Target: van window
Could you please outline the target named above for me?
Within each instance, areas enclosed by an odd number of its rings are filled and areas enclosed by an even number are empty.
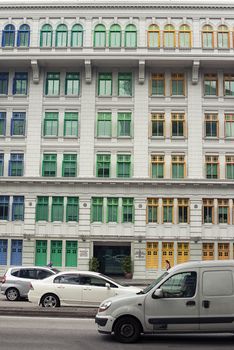
[[[208,271],[204,272],[202,277],[203,285],[203,295],[206,296],[225,296],[232,295],[233,293],[233,279],[232,272],[230,271]]]
[[[196,272],[182,272],[184,273],[179,273],[174,275],[162,284],[160,288],[161,288],[163,292],[163,296],[166,298],[189,298],[194,296],[195,295],[197,280],[197,276]]]

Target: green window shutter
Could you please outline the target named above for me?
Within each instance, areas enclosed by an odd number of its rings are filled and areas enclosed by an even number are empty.
[[[66,220],[67,222],[72,221],[78,222],[79,220],[79,198],[77,197],[67,197],[66,215]]]
[[[58,136],[58,112],[45,112],[44,127],[44,136]]]
[[[164,176],[164,164],[159,163],[157,164],[153,163],[152,166],[152,178],[163,178]]]
[[[75,154],[64,154],[63,157],[62,174],[63,177],[75,177],[77,174],[77,155]]]
[[[47,73],[46,81],[45,94],[45,95],[56,96],[60,94],[60,73]]]
[[[166,223],[172,223],[172,207],[170,206],[164,206],[163,209],[163,222]]]
[[[80,24],[76,24],[72,27],[71,34],[71,47],[82,47],[83,45],[83,28]]]
[[[74,96],[78,96],[80,92],[80,77],[79,73],[66,73],[65,84],[65,95]]]
[[[111,26],[109,33],[109,47],[113,48],[117,48],[121,47],[121,27],[117,24],[115,24]]]
[[[62,241],[60,240],[51,240],[51,245],[50,260],[53,265],[58,267],[62,266]]]
[[[55,154],[44,154],[43,160],[42,171],[42,176],[51,177],[55,177],[57,173],[57,155]]]
[[[78,135],[78,113],[76,112],[65,112],[64,121],[64,136],[67,137],[77,137]]]
[[[226,168],[227,179],[234,179],[234,164],[228,164],[227,163]]]
[[[104,48],[106,45],[106,29],[104,25],[100,24],[96,26],[94,32],[94,47],[99,48]]]
[[[118,95],[121,96],[132,96],[132,73],[119,73],[118,76]]]
[[[39,220],[48,221],[49,202],[49,197],[48,197],[41,196],[37,197],[36,214],[36,221],[41,221]]]
[[[94,222],[103,222],[103,198],[97,197],[93,197],[92,200],[91,217],[91,221]]]
[[[111,96],[112,94],[112,73],[99,73],[98,78],[98,95],[101,96]]]
[[[107,198],[107,222],[118,222],[118,198]]]
[[[127,26],[125,30],[125,47],[128,48],[136,48],[137,46],[137,33],[136,28],[135,26],[130,24],[130,25]]]
[[[110,173],[111,157],[110,155],[97,155],[96,175],[98,177],[110,177]]]
[[[117,131],[118,137],[130,137],[131,135],[131,113],[127,112],[128,113],[124,113],[120,112],[122,113],[118,113],[118,124]]]
[[[77,241],[66,241],[66,253],[65,266],[68,267],[77,267],[77,256],[78,246]]]
[[[112,116],[111,113],[107,112],[100,112],[98,113],[97,128],[97,136],[100,137],[111,137],[112,133],[111,126],[112,128],[111,120]]]
[[[56,221],[60,221],[63,222],[64,214],[64,198],[62,197],[52,197],[52,207],[51,220],[52,222]]]
[[[122,222],[125,223],[129,223],[127,222],[133,223],[134,219],[134,209],[133,205],[134,203],[133,198],[123,198],[122,201]]]
[[[126,177],[130,177],[131,175],[131,155],[117,155],[117,177],[125,178]]]
[[[47,240],[36,240],[36,248],[35,261],[35,265],[38,266],[46,266],[47,262]]]
[[[45,24],[42,28],[40,34],[40,47],[52,47],[53,35],[53,31],[51,25],[47,24]]]
[[[65,24],[61,24],[57,27],[56,31],[56,35],[55,46],[58,47],[66,47],[67,45],[68,37],[68,33],[67,26]]]

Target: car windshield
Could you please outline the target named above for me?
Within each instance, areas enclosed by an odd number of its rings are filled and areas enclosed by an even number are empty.
[[[99,276],[105,279],[107,279],[113,283],[113,284],[117,284],[123,286],[120,282],[119,284],[119,280],[118,282],[107,276],[102,274],[99,274]]]
[[[153,288],[162,280],[168,275],[168,272],[165,272],[157,278],[148,286],[144,289],[142,290],[141,294],[145,294],[147,293]]]
[[[49,268],[56,273],[59,273],[61,271],[55,268]]]

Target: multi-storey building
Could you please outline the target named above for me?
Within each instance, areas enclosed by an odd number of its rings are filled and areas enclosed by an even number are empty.
[[[0,272],[12,264],[31,264],[44,265],[50,261],[57,267],[87,269],[89,260],[93,255],[100,260],[102,272],[112,274],[119,273],[122,256],[131,254],[134,264],[134,276],[141,278],[151,278],[165,267],[166,258],[173,264],[189,260],[234,258],[234,70],[233,66],[234,48],[234,3],[230,2],[214,5],[212,1],[201,2],[193,1],[98,1],[2,0],[0,6],[0,242]]]

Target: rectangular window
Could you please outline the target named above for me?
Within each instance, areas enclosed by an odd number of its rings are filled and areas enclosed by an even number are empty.
[[[163,223],[173,223],[173,216],[174,200],[172,199],[163,199]]]
[[[22,254],[23,242],[22,240],[18,240],[12,239],[11,244],[11,256],[10,265],[14,266],[18,266],[22,265]]]
[[[153,113],[151,114],[152,132],[152,137],[164,137],[164,132],[165,118],[165,114],[163,113]]]
[[[36,211],[36,221],[48,221],[49,203],[49,197],[42,196],[38,196],[37,198]]]
[[[58,112],[45,112],[44,127],[44,136],[58,136]]]
[[[189,223],[189,200],[187,199],[178,199],[178,223]]]
[[[168,260],[170,264],[171,267],[175,266],[174,265],[174,243],[172,242],[162,242],[162,268],[165,269],[166,269],[166,260]]]
[[[227,96],[234,96],[234,75],[224,75],[224,95]]]
[[[13,95],[19,94],[22,95],[27,95],[28,79],[28,73],[15,73],[15,75],[13,81]]]
[[[23,176],[24,166],[24,154],[11,154],[9,164],[9,176]]]
[[[50,260],[53,264],[54,266],[58,266],[58,267],[62,266],[62,241],[60,240],[51,240],[51,245]]]
[[[218,137],[218,114],[205,114],[205,137]]]
[[[218,179],[219,177],[219,157],[217,156],[206,156],[206,178],[209,179]]]
[[[110,112],[99,112],[97,118],[97,137],[111,137],[112,133],[111,127],[112,129],[111,120],[112,116]]]
[[[165,75],[163,74],[152,74],[152,96],[164,96],[165,94]]]
[[[205,74],[204,77],[204,95],[207,96],[217,96],[218,94],[218,78],[216,74]]]
[[[8,84],[9,74],[7,73],[0,72],[0,94],[7,95],[8,93]]]
[[[110,173],[111,159],[111,155],[104,154],[100,154],[98,155],[97,156],[96,174],[97,177],[110,177]]]
[[[24,221],[24,196],[13,196],[12,211],[12,221],[18,221],[16,220],[23,221]]]
[[[47,240],[36,240],[36,248],[35,265],[38,266],[46,266],[47,262]]]
[[[172,137],[185,137],[185,114],[183,113],[172,113],[171,116],[171,133]]]
[[[77,137],[78,135],[78,113],[76,112],[65,112],[64,119],[64,137]]]
[[[226,178],[229,179],[234,179],[234,156],[226,156]]]
[[[111,96],[112,94],[112,73],[99,73],[98,78],[98,96]]]
[[[67,222],[71,221],[78,222],[79,220],[79,198],[77,197],[67,197],[66,215],[66,220]]]
[[[225,114],[225,137],[228,138],[234,138],[234,114]]]
[[[66,255],[65,266],[68,267],[77,267],[77,256],[78,246],[77,241],[66,241]]]
[[[0,176],[3,176],[4,174],[4,154],[0,153]]]
[[[117,177],[126,178],[130,177],[131,175],[131,155],[117,155]]]
[[[0,265],[7,265],[7,260],[8,244],[8,240],[6,239],[0,239]]]
[[[80,77],[79,73],[66,73],[65,84],[65,95],[74,96],[78,96],[80,92]]]
[[[63,177],[75,177],[77,174],[77,155],[75,154],[64,154],[63,157],[62,174]]]
[[[25,134],[25,125],[26,113],[24,112],[13,112],[12,118],[11,121],[11,135],[14,136],[24,136]]]
[[[185,176],[185,161],[184,156],[180,155],[174,155],[176,156],[172,156],[172,178],[177,179],[186,177]]]
[[[218,223],[221,224],[229,224],[229,204],[228,200],[224,199],[219,199],[218,202]]]
[[[164,178],[164,155],[151,155],[151,163],[152,175],[151,173],[152,178]]]
[[[0,220],[9,220],[9,196],[0,196]]]
[[[123,198],[122,201],[122,222],[125,223],[133,223],[134,219],[134,203],[133,198]]]
[[[147,201],[147,223],[158,223],[158,199],[156,198],[148,198]]]
[[[174,96],[184,96],[185,94],[185,81],[184,74],[180,74],[176,73],[171,75],[171,95]]]
[[[228,260],[230,258],[230,254],[229,243],[218,243],[218,259],[221,260]]]
[[[184,263],[189,261],[189,243],[184,243],[180,242],[178,243],[177,244],[177,264]]]
[[[64,216],[64,198],[62,197],[52,197],[52,205],[51,220],[52,222],[57,221],[61,221],[62,223]]]
[[[130,137],[131,135],[131,113],[129,112],[119,112],[118,115],[118,122],[117,131],[118,137]]]
[[[6,132],[6,112],[4,112],[0,111],[0,136],[5,136]]]
[[[97,197],[93,197],[92,200],[91,221],[94,222],[103,222],[103,198]]]
[[[118,198],[107,198],[107,222],[113,222],[117,223],[118,221]]]
[[[121,96],[132,96],[132,73],[119,73],[118,76],[118,95]]]
[[[42,172],[42,176],[51,177],[55,177],[57,173],[57,155],[55,154],[44,154],[43,157]]]
[[[202,244],[203,250],[203,260],[213,260],[214,258],[214,243],[204,243]]]
[[[206,224],[213,224],[214,222],[214,203],[213,199],[203,199],[203,223]]]
[[[158,246],[158,242],[147,242],[146,251],[146,269],[158,269],[158,255],[159,251]]]
[[[47,73],[46,79],[45,94],[45,95],[54,96],[58,96],[60,93],[60,73]]]

